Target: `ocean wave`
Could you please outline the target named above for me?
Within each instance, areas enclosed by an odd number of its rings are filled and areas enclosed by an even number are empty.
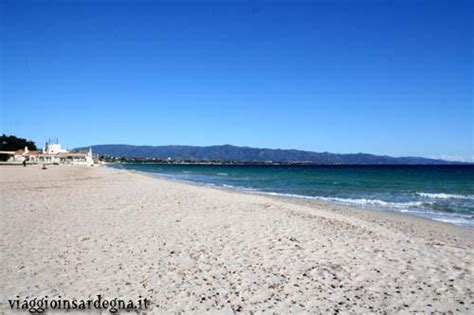
[[[423,205],[424,203],[420,201],[404,202],[393,202],[385,201],[377,199],[368,199],[364,198],[358,199],[347,198],[329,197],[317,197],[315,198],[323,201],[327,201],[338,202],[346,204],[354,204],[364,206],[364,205],[369,206],[380,206],[390,208],[404,209],[408,208],[419,207]]]
[[[436,193],[431,193],[417,192],[416,194],[422,197],[437,199],[461,199],[474,200],[474,195],[462,195],[456,194]]]
[[[262,194],[264,192],[261,192],[256,189],[251,187],[237,186],[232,185],[228,184],[220,184],[217,186],[221,186],[223,187],[240,191],[253,192],[257,193],[261,193]]]
[[[421,201],[401,202],[393,202],[385,201],[377,199],[370,199],[362,198],[358,199],[348,198],[330,197],[314,196],[309,196],[293,194],[278,193],[270,192],[265,192],[261,194],[295,198],[316,200],[334,202],[346,204],[354,204],[363,206],[366,205],[370,206],[370,205],[387,207],[390,208],[395,208],[399,209],[406,208],[420,207],[426,203]]]
[[[369,199],[363,198],[359,199],[343,198],[339,198],[335,197],[329,198],[320,197],[321,200],[333,201],[351,204],[366,205],[374,205],[387,207],[394,208],[406,208],[419,207],[423,205],[424,203],[420,201],[402,202],[393,202],[385,201],[377,199]]]
[[[228,173],[217,173],[218,176],[228,176]]]

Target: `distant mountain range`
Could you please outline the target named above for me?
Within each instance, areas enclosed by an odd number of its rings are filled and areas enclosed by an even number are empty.
[[[142,146],[115,144],[109,145],[95,145],[91,146],[94,154],[112,157],[152,159],[192,160],[197,161],[249,162],[274,163],[289,163],[293,164],[298,163],[328,165],[340,164],[345,165],[393,165],[391,164],[404,165],[435,165],[462,164],[464,163],[417,157],[398,157],[382,156],[362,153],[352,154],[339,154],[324,152],[320,153],[307,151],[295,150],[242,147],[227,145],[201,147],[195,146],[177,146],[173,145],[165,146]],[[76,148],[79,150],[84,148]]]

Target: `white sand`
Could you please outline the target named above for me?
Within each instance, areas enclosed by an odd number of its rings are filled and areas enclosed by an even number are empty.
[[[447,224],[406,216],[353,209],[316,202],[295,201],[179,183],[134,173],[101,167],[50,166],[45,172],[37,166],[26,167],[0,166],[1,198],[1,309],[10,313],[7,300],[16,297],[51,297],[86,298],[100,293],[108,298],[148,296],[152,302],[153,312],[183,311],[200,313],[207,310],[232,312],[323,313],[339,311],[346,313],[451,311],[455,313],[474,313],[473,273],[474,248],[474,231]]]

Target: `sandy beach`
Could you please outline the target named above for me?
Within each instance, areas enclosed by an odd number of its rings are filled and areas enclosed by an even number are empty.
[[[149,313],[185,312],[194,313],[212,312],[227,313],[415,313],[446,312],[472,314],[474,310],[474,231],[448,224],[396,214],[356,209],[312,201],[293,200],[187,184],[105,167],[53,166],[44,171],[38,166],[4,166],[0,168],[1,214],[1,311],[11,313],[7,300],[17,297],[50,297],[87,298],[99,294],[111,298],[127,298],[148,297],[152,303]]]

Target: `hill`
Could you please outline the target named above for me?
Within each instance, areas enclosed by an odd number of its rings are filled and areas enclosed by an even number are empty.
[[[324,152],[321,153],[308,151],[295,150],[273,149],[242,147],[227,145],[200,147],[196,146],[178,146],[174,145],[164,146],[142,146],[115,144],[108,145],[95,145],[91,146],[94,153],[99,155],[128,158],[147,158],[160,159],[214,161],[227,161],[279,163],[299,163],[333,165],[333,164],[354,165],[379,165],[402,164],[419,164],[432,165],[461,164],[455,162],[417,157],[398,157],[382,156],[362,153],[352,154],[340,154]]]

